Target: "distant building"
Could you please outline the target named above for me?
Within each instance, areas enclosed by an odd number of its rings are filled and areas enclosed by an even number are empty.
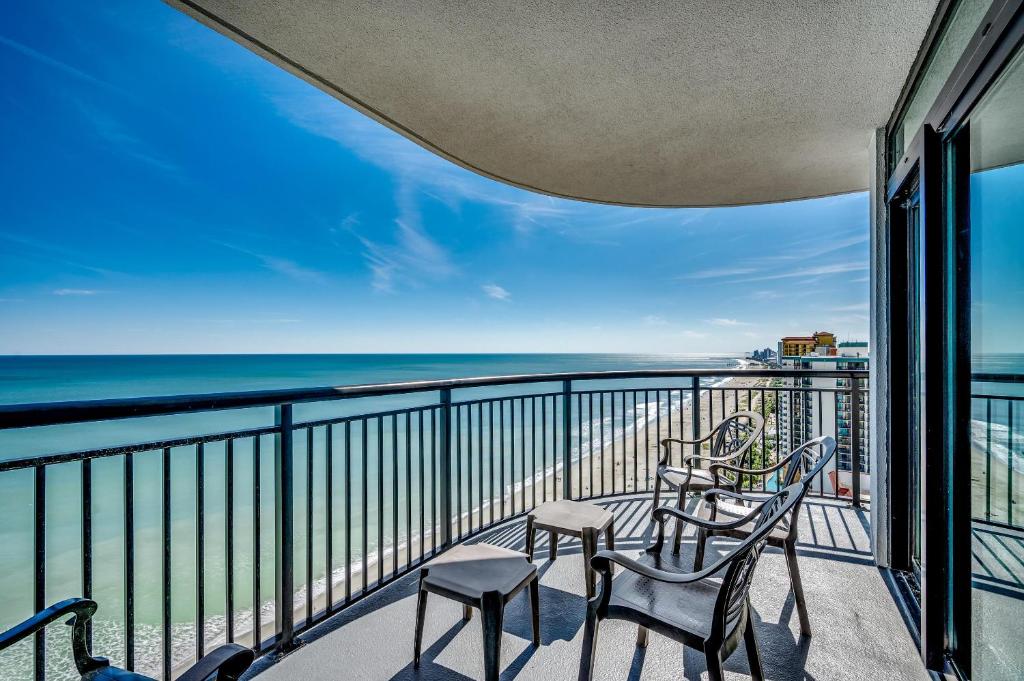
[[[783,444],[791,450],[803,442],[824,435],[830,435],[837,440],[837,469],[832,470],[825,483],[833,487],[824,491],[831,493],[837,483],[840,488],[852,489],[853,421],[856,417],[859,428],[861,490],[868,490],[869,459],[868,455],[869,423],[867,404],[867,379],[859,379],[863,389],[858,414],[853,413],[851,397],[848,393],[818,392],[822,390],[849,389],[849,379],[840,378],[805,377],[783,379],[783,385],[805,390],[779,394],[780,434]],[[786,337],[780,343],[780,348],[791,350],[791,354],[782,354],[780,364],[783,369],[800,370],[840,370],[869,368],[869,348],[867,342],[843,342],[836,344],[834,334],[819,332],[807,337]],[[808,349],[805,340],[813,341],[814,345]]]
[[[835,349],[835,335],[830,332],[823,331],[819,331],[809,336],[790,336],[782,338],[780,344],[779,355],[783,357],[790,356],[802,356],[816,351],[816,348],[830,348]]]

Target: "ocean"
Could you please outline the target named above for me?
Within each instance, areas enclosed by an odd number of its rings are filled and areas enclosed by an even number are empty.
[[[231,355],[0,357],[0,403],[10,404],[380,383],[478,376],[636,369],[733,369],[744,364],[738,356],[550,354],[410,355]],[[0,460],[74,451],[272,424],[273,410],[264,408],[0,432]],[[100,604],[95,627],[96,651],[117,661],[123,653],[123,458],[113,456],[93,462],[93,596]],[[134,456],[135,516],[135,613],[137,669],[158,672],[161,610],[160,456],[156,451]],[[0,474],[0,547],[0,629],[32,613],[33,481],[31,469]],[[174,660],[188,660],[194,630],[195,556],[195,448],[180,448],[173,453],[171,467]],[[47,603],[81,593],[81,465],[74,463],[47,469]],[[224,447],[208,446],[205,452],[205,616],[208,636],[224,628]],[[239,440],[235,453],[235,512],[232,536],[236,537],[235,592],[237,631],[245,631],[252,620],[251,555],[252,511],[252,445]],[[436,403],[436,392],[295,406],[295,420],[299,421]],[[263,449],[261,478],[268,489],[262,503],[261,564],[266,566],[259,599],[262,622],[273,618],[273,551],[271,441]],[[603,433],[610,441],[666,407],[663,403],[627,405],[621,423],[598,419],[582,425],[583,434]],[[455,400],[559,390],[561,386],[545,385],[457,391]],[[377,546],[376,518],[366,508],[354,511],[353,562],[359,559],[361,513],[367,510],[369,554],[392,549]],[[31,649],[24,645],[0,656],[0,677],[19,679]],[[668,387],[665,379],[587,383],[588,388]],[[296,513],[296,565],[305,565],[304,514]],[[314,498],[316,545],[322,545],[324,495]],[[296,480],[296,507],[305,508],[304,477],[300,470]],[[327,575],[319,568],[312,588],[321,594]],[[297,470],[306,445],[296,442]],[[356,461],[352,476],[360,480],[365,474]],[[375,462],[371,461],[365,475],[376,477]],[[671,387],[688,387],[688,381],[675,381]],[[404,475],[404,465],[386,475]],[[386,526],[394,509],[385,507]],[[573,450],[573,458],[589,453]]]

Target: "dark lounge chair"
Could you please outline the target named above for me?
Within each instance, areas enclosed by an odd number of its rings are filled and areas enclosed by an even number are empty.
[[[97,602],[82,598],[71,598],[57,603],[10,629],[0,634],[0,651],[32,635],[49,624],[70,617],[72,650],[74,662],[82,681],[153,681],[150,677],[113,667],[106,658],[91,656],[87,641],[87,623],[97,610]],[[177,677],[177,681],[235,681],[247,670],[254,660],[254,651],[237,644],[229,643],[210,652],[189,669]]]
[[[604,619],[628,620],[639,625],[637,646],[646,647],[650,629],[700,651],[705,655],[710,681],[723,681],[723,663],[744,639],[752,676],[759,681],[764,679],[748,596],[752,576],[767,536],[783,518],[788,516],[800,495],[799,485],[793,485],[776,494],[734,523],[717,524],[669,507],[655,509],[652,514],[658,525],[657,540],[638,561],[611,550],[601,551],[592,560],[593,567],[601,576],[601,592],[589,601],[579,676],[580,681],[590,681],[593,672],[599,624]],[[666,570],[663,563],[664,525],[669,516],[706,528],[753,524],[754,532],[713,565],[697,573],[682,573]],[[612,563],[624,569],[613,581]]]
[[[712,469],[713,463],[743,465],[745,457],[764,430],[764,419],[761,414],[751,411],[741,411],[728,416],[720,422],[704,437],[694,440],[667,438],[660,441],[664,452],[658,464],[653,503],[655,507],[660,506],[662,484],[677,492],[677,509],[685,510],[686,494],[691,491],[701,492],[716,488],[736,488],[737,481]],[[693,445],[698,449],[705,441],[710,443],[710,455],[694,454],[683,457],[683,467],[671,467],[672,444]],[[677,522],[673,542],[673,553],[679,554],[683,523]],[[706,469],[700,467],[700,462],[707,462],[710,466]]]
[[[736,475],[767,475],[785,469],[783,487],[798,483],[800,492],[789,516],[782,519],[766,538],[769,545],[782,548],[785,554],[802,634],[810,637],[811,631],[796,554],[796,545],[798,537],[798,515],[803,498],[814,479],[836,452],[836,442],[831,436],[822,436],[805,443],[771,467],[760,469],[744,469],[726,464],[716,464],[712,467]],[[697,515],[706,520],[732,523],[750,513],[751,508],[733,502],[756,504],[765,502],[765,496],[755,496],[719,489],[712,489],[704,493],[704,502]],[[738,526],[711,528],[699,527],[694,562],[694,571],[702,568],[706,544],[712,536],[723,536],[739,539],[746,539],[754,529],[753,522]]]

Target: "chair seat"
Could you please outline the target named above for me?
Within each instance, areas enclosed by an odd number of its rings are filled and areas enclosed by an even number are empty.
[[[717,511],[715,521],[726,522],[747,516],[755,509],[721,500],[716,503]],[[776,526],[772,529],[768,536],[770,541],[781,542],[789,536],[790,526],[790,520],[788,516],[780,519]],[[738,528],[727,531],[731,536],[747,536],[753,531],[756,519],[746,523]],[[711,519],[711,504],[704,500],[700,505],[698,511],[698,517],[705,519]]]
[[[693,469],[689,471],[685,468],[667,467],[659,474],[663,480],[674,488],[683,487],[689,479],[688,489],[692,491],[700,491],[728,485],[728,481],[721,478],[716,486],[714,477],[708,469]]]
[[[688,584],[676,584],[661,582],[624,569],[612,582],[612,591],[609,603],[609,611],[623,609],[641,613],[662,623],[668,628],[682,632],[699,639],[706,639],[710,634],[715,603],[722,581],[719,577],[714,577]],[[638,561],[658,568],[683,573],[691,571],[680,565],[676,570],[666,555],[659,561],[645,553]]]
[[[425,565],[426,575],[423,580],[425,586],[438,588],[452,594],[457,594],[467,599],[479,600],[484,592],[496,591],[507,597],[536,572],[536,566],[530,563],[525,554],[489,544],[480,543],[472,545],[458,545]]]

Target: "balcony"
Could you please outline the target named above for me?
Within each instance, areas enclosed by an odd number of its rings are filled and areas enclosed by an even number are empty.
[[[412,594],[418,568],[454,543],[484,541],[522,548],[524,513],[548,500],[568,498],[600,502],[618,514],[617,545],[632,552],[644,546],[660,439],[702,435],[726,415],[745,408],[761,412],[769,425],[756,448],[759,466],[786,451],[777,379],[794,372],[749,370],[598,372],[107,401],[0,407],[0,428],[45,434],[46,427],[91,424],[84,450],[0,460],[0,482],[16,480],[27,498],[5,517],[27,546],[45,547],[10,563],[29,588],[2,596],[6,610],[27,616],[44,603],[82,594],[101,603],[93,631],[93,648],[119,665],[168,680],[226,639],[251,646],[259,655],[309,642],[281,661],[265,655],[253,671],[260,678],[336,678],[339,667],[368,679],[411,677]],[[839,498],[826,478],[841,471],[839,456],[815,482],[801,518],[804,579],[816,631],[810,642],[798,638],[782,555],[768,551],[753,596],[767,669],[773,678],[843,679],[851,665],[868,657],[894,678],[915,678],[922,665],[867,546],[868,518],[857,499]],[[578,544],[567,544],[560,561],[541,565],[543,646],[528,649],[521,603],[513,604],[506,617],[505,677],[575,678],[584,609]],[[456,612],[437,598],[427,631],[426,677],[478,677],[480,632],[444,614]],[[658,637],[645,653],[636,652],[630,629],[610,621],[602,630],[601,678],[621,678],[642,667],[675,675],[684,664],[688,674],[701,664]],[[53,627],[29,645],[0,654],[0,677],[63,679],[68,653],[66,631]],[[727,669],[745,674],[744,655],[732,655]],[[775,480],[746,478],[746,490],[764,489]],[[674,462],[698,450],[688,445],[673,452]],[[691,560],[692,536],[680,564]],[[104,569],[113,556],[122,570]],[[866,448],[850,453],[866,462]]]
[[[769,549],[761,559],[752,597],[766,678],[830,681],[850,678],[849,671],[871,661],[873,677],[902,680],[928,679],[882,575],[874,566],[865,529],[866,513],[834,500],[813,499],[802,514],[800,558],[814,636],[801,639],[782,553]],[[413,573],[301,636],[307,645],[280,661],[264,658],[254,670],[259,681],[282,681],[297,679],[336,681],[338,669],[346,669],[352,679],[481,679],[482,644],[478,618],[464,622],[460,605],[439,598],[430,602],[424,640],[424,658],[418,673],[411,664],[417,578]],[[536,546],[541,580],[541,647],[530,646],[529,609],[525,595],[518,596],[505,610],[501,679],[577,679],[585,605],[580,542],[561,540],[556,561],[548,561],[546,544]],[[703,657],[667,639],[653,635],[646,651],[634,647],[635,626],[610,619],[602,625],[596,679],[677,678],[698,679],[705,676]],[[597,502],[616,514],[617,548],[636,553],[649,541],[649,495],[629,495]],[[487,531],[472,539],[519,550],[524,548],[524,522],[517,518]],[[750,678],[743,649],[735,652],[725,664],[727,679]],[[693,536],[688,530],[678,562],[682,570],[692,565]]]

